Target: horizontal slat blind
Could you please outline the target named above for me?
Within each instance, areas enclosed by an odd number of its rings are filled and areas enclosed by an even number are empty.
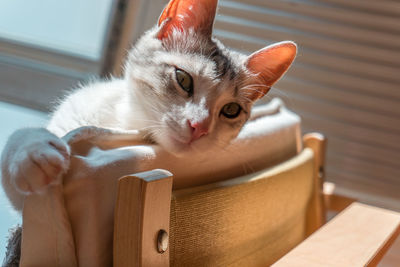
[[[394,209],[400,210],[400,2],[387,0],[376,1],[370,0],[252,0],[232,1],[220,0],[214,34],[227,45],[237,50],[250,53],[271,43],[286,40],[294,40],[299,46],[299,53],[294,65],[272,92],[271,96],[279,96],[296,112],[303,118],[303,132],[318,131],[328,136],[327,179],[336,183],[339,187],[339,191],[355,196],[366,202]]]

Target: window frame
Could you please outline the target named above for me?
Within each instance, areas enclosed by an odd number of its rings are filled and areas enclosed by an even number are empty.
[[[71,89],[96,77],[104,76],[108,69],[105,65],[110,54],[110,49],[114,48],[113,42],[120,39],[118,32],[115,29],[116,22],[120,22],[124,13],[119,11],[120,7],[129,0],[118,0],[111,3],[110,14],[105,31],[101,52],[102,56],[98,60],[94,60],[70,53],[42,47],[33,44],[29,44],[3,38],[0,38],[0,77],[1,83],[0,96],[0,100],[33,108],[40,110],[47,111],[51,110],[54,102]]]

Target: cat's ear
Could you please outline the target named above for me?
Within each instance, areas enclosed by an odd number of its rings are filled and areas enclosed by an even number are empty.
[[[250,100],[254,101],[264,96],[270,89],[273,84],[278,81],[281,76],[285,73],[290,66],[296,56],[297,50],[296,44],[290,41],[285,41],[268,46],[252,54],[247,58],[246,65],[249,71],[256,75],[257,75],[257,83],[252,90],[248,92],[247,95]]]
[[[169,36],[172,32],[174,28],[183,31],[193,28],[198,33],[211,37],[213,24],[218,0],[170,0],[170,1],[162,13],[159,19],[158,25],[160,29],[156,37],[161,40]]]

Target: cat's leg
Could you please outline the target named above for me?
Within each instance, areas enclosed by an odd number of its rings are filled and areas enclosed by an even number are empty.
[[[101,142],[126,141],[130,141],[132,144],[137,143],[141,144],[145,143],[143,139],[146,134],[138,130],[126,130],[115,128],[102,128],[94,126],[82,126],[69,132],[61,138],[66,142],[71,145],[72,144],[78,142],[82,140],[91,140],[92,143]]]
[[[17,131],[10,136],[1,156],[1,178],[4,189],[13,206],[18,210],[22,210],[24,196],[30,194],[43,192],[49,185],[59,183],[62,175],[68,169],[69,163],[70,151],[68,145],[62,140],[44,128],[25,128]]]

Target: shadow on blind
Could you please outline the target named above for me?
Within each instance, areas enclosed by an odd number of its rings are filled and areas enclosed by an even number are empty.
[[[303,132],[320,131],[328,137],[327,180],[337,183],[339,192],[352,195],[364,202],[400,211],[400,74],[400,9],[397,1],[387,1],[303,0],[261,0],[229,1],[221,0],[214,33],[227,45],[242,51],[252,52],[270,43],[285,40],[294,40],[299,46],[299,53],[294,65],[282,80],[277,83],[275,93],[284,99],[303,119]]]

